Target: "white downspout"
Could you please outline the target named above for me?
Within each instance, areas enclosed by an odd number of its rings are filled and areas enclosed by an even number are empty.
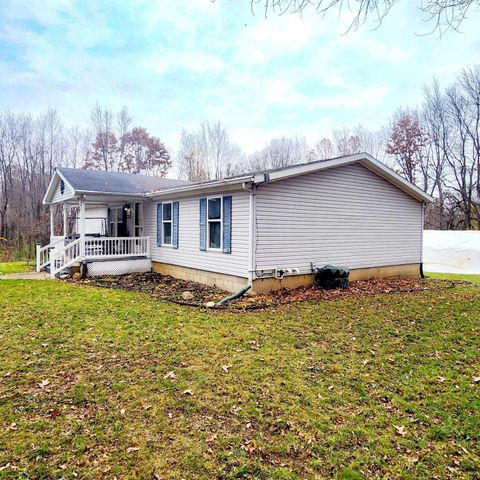
[[[249,251],[248,274],[248,281],[250,286],[255,278],[254,271],[255,273],[255,254],[256,256],[255,247],[255,217],[256,213],[255,209],[256,205],[256,185],[252,184],[248,187],[248,183],[243,183],[242,188],[249,191],[250,195],[249,196]]]

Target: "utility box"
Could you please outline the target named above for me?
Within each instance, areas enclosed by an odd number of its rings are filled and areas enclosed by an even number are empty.
[[[331,265],[321,265],[316,264],[312,265],[315,284],[324,289],[346,289],[349,285],[349,269],[345,267],[339,267]]]

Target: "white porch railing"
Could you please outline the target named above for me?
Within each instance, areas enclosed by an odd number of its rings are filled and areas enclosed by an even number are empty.
[[[56,274],[61,272],[66,268],[81,260],[82,240],[80,237],[61,248],[56,248],[51,250],[50,261],[50,274],[53,279]]]
[[[65,237],[60,237],[55,240],[49,244],[43,247],[37,244],[36,249],[36,271],[39,272],[46,266],[50,263],[51,250],[54,249],[63,247],[65,244]]]
[[[103,259],[129,257],[150,257],[150,237],[102,237],[98,238],[92,237],[86,237],[84,252],[85,259]]]
[[[36,267],[38,272],[49,264],[52,278],[63,270],[72,265],[84,260],[112,260],[130,257],[150,257],[150,237],[81,237],[75,240],[70,241],[62,237],[44,247],[37,246],[36,259]]]

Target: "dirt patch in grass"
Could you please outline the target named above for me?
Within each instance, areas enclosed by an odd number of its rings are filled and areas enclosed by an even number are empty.
[[[248,295],[232,301],[227,305],[219,308],[240,309],[259,309],[302,301],[309,301],[332,300],[355,296],[368,296],[381,294],[412,293],[429,290],[454,288],[456,284],[468,284],[468,282],[436,279],[411,279],[389,278],[387,279],[372,279],[361,281],[352,281],[347,289],[324,290],[315,285],[306,286],[293,289],[282,289],[268,294],[258,295]],[[152,272],[111,277],[105,277],[82,280],[81,283],[108,288],[142,292],[150,294],[157,300],[174,302],[189,306],[204,307],[207,302],[217,302],[230,294],[228,292],[196,282],[180,280],[173,277]],[[185,292],[189,292],[185,298]]]

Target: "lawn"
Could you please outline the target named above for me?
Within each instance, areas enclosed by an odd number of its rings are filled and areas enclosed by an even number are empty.
[[[480,288],[475,286],[459,286],[446,290],[298,304],[248,313],[198,310],[154,301],[145,294],[63,283],[3,280],[0,289],[0,478],[154,479],[241,478],[280,479],[328,478],[349,479],[474,479],[480,468],[480,354]]]
[[[426,273],[427,278],[438,279],[464,280],[480,284],[480,274],[475,275],[475,274],[468,275],[462,274],[439,273]]]
[[[0,274],[21,273],[28,272],[33,270],[33,266],[30,262],[20,261],[15,262],[0,262]]]

